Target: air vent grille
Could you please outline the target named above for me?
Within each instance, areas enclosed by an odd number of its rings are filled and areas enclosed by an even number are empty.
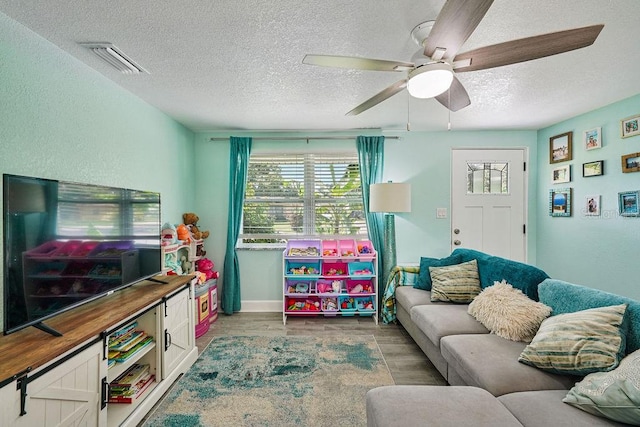
[[[123,53],[117,47],[110,43],[79,43],[80,45],[89,49],[94,53],[119,71],[124,74],[136,74],[145,73],[150,74],[146,70],[132,60]]]

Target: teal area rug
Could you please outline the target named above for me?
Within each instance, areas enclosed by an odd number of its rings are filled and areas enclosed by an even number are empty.
[[[243,336],[227,336],[214,339],[187,373],[180,379],[144,425],[145,427],[174,426],[366,426],[365,395],[368,390],[380,386],[393,384],[392,376],[372,335],[347,337],[333,336],[314,337],[306,336],[265,337]]]

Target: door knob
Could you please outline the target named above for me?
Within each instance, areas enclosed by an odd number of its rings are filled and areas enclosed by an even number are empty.
[[[461,241],[459,240],[454,240],[453,244],[454,242],[454,246],[455,245],[457,246],[461,244]]]

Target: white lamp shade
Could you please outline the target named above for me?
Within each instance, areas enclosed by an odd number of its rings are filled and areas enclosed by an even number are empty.
[[[411,96],[418,98],[433,98],[448,90],[452,83],[453,79],[453,72],[451,66],[447,63],[435,63],[425,65],[417,68],[409,74],[409,80],[407,84],[407,89]]]
[[[369,207],[369,212],[383,212],[388,213],[407,212],[411,212],[411,185],[407,183],[390,183],[383,183],[373,184],[370,186]]]

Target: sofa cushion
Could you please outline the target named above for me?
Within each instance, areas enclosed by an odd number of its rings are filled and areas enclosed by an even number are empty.
[[[548,279],[539,284],[540,301],[552,308],[552,315],[574,312],[587,309],[622,304],[628,304],[627,313],[628,327],[626,343],[626,353],[629,354],[640,349],[640,302],[635,300],[603,291],[569,283],[555,279]]]
[[[584,375],[594,372],[611,370],[617,366],[624,353],[625,343],[625,333],[621,330],[627,305],[623,304],[614,306],[604,307],[557,315],[543,321],[538,332],[530,344],[523,351],[518,360],[523,363],[542,369],[562,374]]]
[[[535,301],[538,301],[538,285],[543,281],[549,277],[545,272],[532,265],[510,260],[471,249],[461,248],[453,250],[452,255],[460,255],[463,263],[472,259],[476,259],[478,263],[478,269],[482,288],[490,287],[495,282],[505,280],[514,287],[522,290],[524,294]]]
[[[468,312],[494,334],[509,340],[529,342],[533,339],[542,321],[551,314],[551,308],[539,302],[534,301],[504,281],[496,283],[492,286],[484,289],[469,305]]]
[[[448,426],[453,427],[464,426],[487,427],[497,427],[522,426],[512,414],[496,399],[483,389],[471,387],[413,386],[398,385],[379,387],[369,390],[366,395],[367,427],[412,426]]]
[[[440,346],[443,357],[462,379],[468,385],[480,387],[488,391],[495,396],[520,391],[562,389],[566,391],[574,385],[578,378],[566,375],[559,375],[544,371],[518,362],[518,357],[527,344],[508,340],[492,334],[474,334],[472,335],[452,335],[444,337],[440,340]]]
[[[617,368],[608,372],[601,372],[589,374],[572,388],[562,401],[592,414],[618,421],[636,425],[640,425],[640,350],[638,350],[623,359]]]
[[[456,265],[440,267],[429,267],[432,282],[431,297],[431,301],[439,301],[459,303],[470,303],[481,291],[476,260],[470,261]]]
[[[467,313],[467,305],[452,304],[444,303],[433,303],[429,305],[415,306],[410,310],[411,319],[433,344],[440,348],[440,341],[442,337],[450,335],[469,334],[488,334],[489,330]]]
[[[396,304],[401,305],[408,313],[412,307],[419,305],[424,305],[439,304],[431,302],[431,292],[426,291],[409,286],[397,286],[395,293]]]
[[[462,257],[457,254],[455,255],[451,255],[445,258],[440,259],[436,258],[421,257],[420,262],[420,270],[417,281],[414,287],[420,289],[430,291],[432,284],[429,267],[438,267],[454,265],[462,262]]]
[[[529,391],[507,394],[497,398],[523,425],[529,427],[566,427],[587,426],[591,427],[610,426],[621,426],[625,425],[604,418],[600,418],[578,410],[562,402],[564,395],[567,391],[557,390],[548,390],[544,391]]]

